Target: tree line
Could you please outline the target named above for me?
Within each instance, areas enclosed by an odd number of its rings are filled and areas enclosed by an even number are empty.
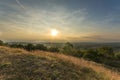
[[[20,44],[18,43],[14,44],[10,44],[4,43],[4,42],[0,40],[0,45],[5,46],[13,47],[14,48],[20,48],[24,49],[28,51],[40,50],[52,52],[65,54],[66,55],[71,55],[76,57],[83,58],[89,60],[95,61],[96,62],[105,64],[109,65],[111,65],[111,61],[119,61],[120,59],[120,52],[115,53],[117,52],[114,52],[114,51],[112,47],[106,46],[101,47],[92,49],[93,48],[85,49],[77,49],[69,42],[68,42],[62,45],[64,46],[60,47],[55,47],[51,46],[51,47],[46,46],[43,44],[30,44],[32,43],[26,44]],[[120,66],[116,65],[119,67],[120,67]],[[110,64],[109,63],[110,61]]]

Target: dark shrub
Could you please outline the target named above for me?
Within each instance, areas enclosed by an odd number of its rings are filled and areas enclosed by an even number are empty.
[[[83,57],[83,53],[84,54],[81,50],[78,50],[74,49],[73,54],[73,56],[78,57]]]
[[[47,49],[47,47],[41,44],[37,44],[35,47],[36,50],[42,50],[46,51]]]
[[[98,54],[108,58],[115,56],[114,55],[113,49],[110,47],[102,47],[97,49]]]
[[[59,49],[56,47],[50,47],[48,50],[48,51],[53,52],[59,52]]]
[[[99,57],[96,51],[97,50],[91,49],[87,49],[89,50],[85,50],[83,57],[89,60],[92,60],[97,62],[98,61],[99,61],[98,57]]]
[[[24,50],[25,46],[23,44],[19,44],[18,43],[17,48],[23,48]]]
[[[4,43],[1,39],[0,41],[0,45],[3,45]]]
[[[32,44],[27,44],[25,47],[26,50],[30,51],[35,50],[35,46]]]
[[[119,61],[120,59],[120,52],[119,52],[115,54],[115,59],[116,57]]]
[[[9,44],[10,47],[17,48],[17,44]]]
[[[20,44],[7,44],[11,47],[16,48],[23,48],[24,50],[25,46],[26,45]]]

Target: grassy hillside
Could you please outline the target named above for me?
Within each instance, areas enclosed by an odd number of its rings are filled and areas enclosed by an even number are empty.
[[[86,60],[76,58],[69,56],[68,56],[61,54],[52,53],[40,51],[28,52],[21,49],[15,49],[4,47],[0,47],[0,80],[120,80],[120,75],[117,73],[105,68],[101,65],[88,61],[84,61]],[[104,76],[105,75],[107,76]]]

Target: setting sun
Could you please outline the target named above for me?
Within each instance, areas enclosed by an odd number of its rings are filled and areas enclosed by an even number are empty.
[[[51,32],[52,37],[53,36],[57,36],[58,35],[58,31],[56,29],[52,29]]]

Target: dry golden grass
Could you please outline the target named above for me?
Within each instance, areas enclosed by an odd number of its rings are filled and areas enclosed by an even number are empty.
[[[81,59],[74,57],[62,54],[53,53],[41,51],[35,51],[31,54],[36,54],[42,56],[49,56],[61,59],[61,60],[68,61],[78,66],[83,67],[91,68],[96,71],[96,72],[105,74],[105,76],[110,78],[110,80],[120,80],[120,74],[111,70],[106,68],[101,65],[91,61],[87,61],[83,59]]]
[[[3,46],[0,46],[0,51],[3,51],[5,54],[7,50],[7,54],[8,52],[13,53],[29,53],[29,52],[23,49],[17,48],[11,48]]]
[[[9,54],[15,53],[18,54],[31,54],[43,57],[50,57],[57,58],[63,61],[66,61],[72,63],[77,66],[79,67],[83,67],[90,68],[99,73],[101,73],[105,75],[107,78],[108,76],[110,80],[120,80],[120,74],[111,70],[106,68],[99,64],[95,63],[91,61],[87,61],[83,59],[76,58],[71,56],[69,56],[62,54],[53,53],[41,51],[28,52],[22,49],[18,49],[5,47],[0,47],[2,53],[6,53],[6,51],[10,53]],[[1,77],[4,75],[0,75]]]

